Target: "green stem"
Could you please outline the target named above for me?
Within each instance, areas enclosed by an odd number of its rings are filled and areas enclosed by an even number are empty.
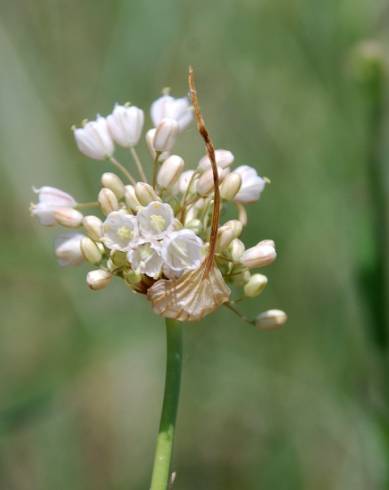
[[[182,362],[182,327],[180,323],[166,318],[166,332],[167,352],[164,396],[159,431],[157,441],[150,490],[166,490],[169,488],[170,476],[170,471],[172,456],[175,431],[176,418],[178,406],[180,389]]]
[[[157,182],[157,177],[159,165],[159,160],[161,153],[160,151],[156,151],[153,163],[153,167],[152,184],[153,188],[155,189]]]

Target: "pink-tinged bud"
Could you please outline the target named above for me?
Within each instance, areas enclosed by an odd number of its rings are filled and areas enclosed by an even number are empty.
[[[100,240],[103,235],[103,223],[98,217],[91,215],[84,217],[82,223],[86,232],[91,239],[96,241]]]
[[[257,329],[262,329],[266,330],[279,328],[286,323],[287,317],[286,313],[280,310],[272,309],[274,310],[269,310],[262,313],[257,316],[255,321]]]
[[[90,238],[84,236],[80,243],[81,251],[86,261],[94,265],[99,264],[102,258],[102,251],[105,249],[100,247]]]
[[[125,188],[125,201],[128,208],[133,211],[137,211],[140,206],[141,208],[141,204],[137,198],[134,186],[130,185],[126,185]]]
[[[236,202],[245,204],[254,202],[258,200],[261,194],[265,187],[266,180],[258,175],[255,169],[246,165],[244,165],[235,169],[233,172],[239,174],[242,180],[241,186],[239,191],[236,195],[234,199]]]
[[[198,194],[204,196],[210,193],[214,189],[214,185],[213,172],[211,168],[202,174],[199,178],[197,182],[196,189]],[[218,167],[218,172],[219,184],[229,172],[229,169],[223,169],[220,167]]]
[[[255,297],[261,294],[268,282],[268,281],[267,277],[261,274],[255,274],[250,277],[249,281],[245,284],[244,289],[244,294],[248,297]]]
[[[33,188],[34,192],[38,195],[38,199],[39,203],[44,203],[51,206],[56,207],[75,207],[76,203],[75,199],[69,194],[57,188],[49,186],[44,186],[37,189]]]
[[[233,172],[227,175],[224,179],[220,187],[220,192],[222,199],[229,201],[233,200],[239,191],[241,186],[242,180],[239,174]]]
[[[138,182],[135,186],[135,193],[138,200],[142,206],[146,206],[150,203],[154,201],[161,201],[161,200],[154,190],[152,186],[146,183],[140,182]]]
[[[142,110],[134,106],[120,105],[116,104],[112,113],[106,118],[109,130],[112,137],[117,144],[123,147],[127,148],[135,146],[139,141],[143,127],[144,121],[144,114]]]
[[[271,264],[275,260],[277,256],[273,240],[265,240],[260,242],[254,247],[248,249],[241,255],[240,261],[243,265],[249,268],[258,268],[266,266]]]
[[[94,290],[98,290],[103,289],[109,285],[112,279],[112,274],[104,270],[99,269],[88,272],[86,280],[88,285],[90,289]]]
[[[157,182],[160,187],[164,189],[168,189],[176,183],[182,172],[184,167],[184,160],[180,156],[176,155],[171,155],[163,162],[158,173]]]
[[[53,213],[55,221],[59,224],[66,227],[71,228],[76,228],[80,226],[82,222],[83,218],[82,213],[72,208],[58,208]]]
[[[114,145],[108,129],[107,120],[99,115],[95,121],[88,122],[81,128],[74,129],[74,136],[79,150],[87,156],[93,159],[102,160],[111,156],[114,151]]]
[[[239,237],[242,231],[243,227],[239,220],[230,220],[220,227],[218,231],[217,246],[217,251],[222,251],[226,250],[233,240]]]
[[[98,201],[100,205],[102,212],[106,215],[110,214],[113,211],[115,211],[119,209],[119,204],[117,198],[113,192],[113,191],[107,188],[102,188],[99,193],[98,196]]]
[[[230,151],[222,149],[217,149],[219,150],[215,150],[215,158],[217,166],[223,168],[227,168],[233,163],[234,159],[234,155]],[[208,155],[206,155],[199,160],[198,169],[201,172],[205,171],[211,168],[211,163]]]
[[[101,179],[101,183],[103,187],[110,189],[115,194],[118,199],[122,199],[124,196],[125,191],[125,187],[121,179],[115,174],[110,172],[107,172],[102,175]]]
[[[170,152],[173,147],[175,143],[178,132],[178,123],[174,119],[164,118],[158,125],[155,132],[153,142],[153,147],[155,151],[160,152]]]
[[[60,266],[75,266],[80,264],[84,261],[81,251],[80,245],[83,235],[78,233],[68,233],[58,237],[55,241],[55,254],[57,259]]]

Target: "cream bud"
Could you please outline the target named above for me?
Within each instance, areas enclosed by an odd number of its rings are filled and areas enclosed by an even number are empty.
[[[88,272],[86,279],[87,284],[91,290],[98,290],[103,289],[109,285],[112,279],[112,275],[110,272],[100,269],[99,269]]]
[[[80,244],[81,251],[86,261],[92,264],[97,264],[101,262],[102,256],[102,252],[98,245],[89,237],[83,237]]]
[[[151,107],[151,117],[154,125],[157,126],[165,118],[170,118],[175,120],[178,124],[179,131],[182,131],[189,125],[193,118],[193,111],[189,101],[186,97],[176,99],[169,95],[163,95],[154,102]]]
[[[162,188],[166,189],[172,186],[176,183],[182,172],[184,167],[184,160],[180,156],[176,155],[171,155],[163,162],[158,173],[157,180],[158,185]]]
[[[222,199],[229,201],[233,200],[236,196],[240,189],[241,188],[242,180],[239,174],[232,172],[226,176],[221,184],[220,188],[220,192]]]
[[[239,262],[240,259],[242,255],[245,250],[245,246],[243,242],[240,239],[236,238],[231,243],[229,247],[229,253],[231,257],[234,262]]]
[[[101,239],[103,232],[102,226],[103,224],[100,218],[97,217],[92,215],[89,215],[84,217],[82,223],[85,230],[88,236],[93,240],[97,241]]]
[[[222,251],[226,250],[233,240],[239,237],[242,231],[243,227],[239,220],[230,220],[220,227],[218,231],[217,248],[218,251]]]
[[[58,208],[53,213],[55,221],[59,224],[66,227],[71,228],[76,228],[80,226],[82,222],[83,218],[82,213],[75,209],[71,208]]]
[[[268,281],[267,277],[261,274],[255,274],[250,277],[249,281],[245,284],[244,289],[244,294],[248,297],[255,297],[259,295],[263,291],[266,286],[268,282]]]
[[[92,159],[101,160],[111,156],[114,151],[114,145],[110,134],[108,128],[107,122],[105,118],[98,115],[96,121],[87,122],[82,128],[74,128],[74,136],[78,147],[81,152]]]
[[[265,330],[278,328],[287,322],[287,317],[286,313],[281,310],[273,309],[274,310],[269,310],[262,313],[257,316],[255,322],[257,328],[260,329],[265,329]]]
[[[141,208],[141,205],[136,195],[136,194],[134,186],[130,185],[126,185],[125,188],[125,194],[124,196],[126,204],[129,209],[133,211],[137,211],[140,206]]]
[[[156,152],[170,152],[173,147],[175,143],[178,132],[178,123],[174,119],[168,118],[163,118],[156,128],[153,141],[153,147]]]
[[[215,160],[218,167],[225,168],[229,167],[233,163],[234,159],[234,155],[230,151],[222,149],[216,149],[215,152]],[[211,168],[211,162],[208,155],[206,155],[199,160],[198,169],[201,172],[205,171]]]
[[[234,199],[236,202],[243,203],[250,203],[254,202],[258,200],[265,186],[266,182],[263,178],[259,176],[254,168],[245,165],[239,167],[235,169],[233,173],[237,173],[240,176],[242,180],[240,189]]]
[[[115,142],[119,145],[127,148],[135,146],[139,141],[143,127],[144,121],[144,114],[142,110],[137,107],[133,106],[120,105],[116,104],[112,113],[112,114],[107,117],[107,122],[110,133]]]
[[[246,250],[241,256],[240,261],[243,265],[249,268],[257,268],[266,266],[271,264],[275,260],[277,256],[274,243],[272,240],[265,240],[260,242],[255,246]]]
[[[98,196],[98,201],[100,205],[102,211],[106,216],[110,213],[119,209],[119,204],[116,196],[112,190],[107,188],[102,188],[99,193]]]
[[[125,187],[121,179],[115,174],[110,172],[106,172],[105,174],[104,172],[101,178],[101,182],[102,186],[111,189],[114,193],[118,199],[122,199],[124,195],[125,191]]]
[[[83,237],[83,235],[78,233],[68,233],[60,236],[56,238],[55,243],[55,254],[57,259],[60,266],[75,266],[81,264],[83,261],[83,256],[81,252],[80,244]]]
[[[146,206],[150,203],[154,201],[160,201],[159,197],[154,190],[152,186],[146,183],[141,182],[137,182],[135,186],[135,193],[138,200],[142,206]]]
[[[184,194],[188,191],[189,192],[193,190],[195,186],[194,187],[194,183],[196,179],[195,175],[194,177],[195,171],[193,170],[188,170],[184,172],[183,172],[180,177],[178,183],[178,191]],[[187,190],[189,185],[191,185],[191,189]]]
[[[204,196],[210,193],[214,188],[214,181],[212,168],[204,172],[199,178],[196,185],[196,190],[200,195]],[[218,175],[219,185],[223,179],[229,172],[228,168],[224,169],[218,166]]]

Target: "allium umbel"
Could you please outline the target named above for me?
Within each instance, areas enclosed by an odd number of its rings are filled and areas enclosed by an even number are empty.
[[[143,110],[135,106],[115,104],[112,114],[84,124],[74,131],[75,142],[83,154],[95,160],[111,161],[122,175],[107,171],[103,172],[95,202],[77,203],[73,197],[57,188],[45,186],[37,190],[38,203],[31,205],[31,213],[44,225],[56,225],[73,228],[75,232],[60,236],[56,241],[55,252],[61,266],[92,263],[95,268],[87,274],[87,284],[93,290],[102,290],[117,278],[122,279],[129,291],[145,297],[150,302],[154,312],[164,317],[184,321],[197,321],[224,305],[251,324],[261,328],[271,328],[285,323],[286,315],[278,310],[270,310],[258,316],[256,320],[249,320],[237,310],[229,285],[240,286],[245,297],[257,297],[267,285],[267,278],[261,274],[250,275],[249,270],[267,266],[276,259],[275,244],[269,239],[247,249],[239,238],[246,223],[245,205],[257,201],[265,188],[266,180],[258,175],[254,168],[244,165],[233,168],[234,156],[231,151],[224,149],[215,150],[200,111],[192,71],[189,77],[191,102],[185,97],[177,99],[165,94],[152,104],[151,115],[153,126],[148,130],[146,139],[153,158],[149,165],[143,166],[135,150],[140,143],[145,120]],[[195,168],[184,170],[184,160],[181,155],[168,155],[180,134],[191,122],[194,113],[198,129],[205,143],[206,153]],[[114,158],[115,144],[131,150],[140,178],[135,179],[122,164]],[[235,219],[219,224],[221,209],[230,206],[235,210]],[[95,208],[96,213],[89,212],[83,213],[83,208]]]

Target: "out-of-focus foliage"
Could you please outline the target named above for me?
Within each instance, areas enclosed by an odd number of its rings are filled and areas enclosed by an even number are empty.
[[[261,297],[244,306],[250,315],[272,306],[287,310],[290,320],[284,330],[258,333],[223,310],[200,324],[188,326],[185,335],[185,362],[175,459],[176,489],[238,490],[265,489],[363,490],[388,488],[389,433],[385,371],[381,351],[370,334],[371,316],[366,305],[362,271],[373,254],[372,211],[368,188],[370,135],[365,94],[356,80],[352,59],[358,43],[374,36],[387,48],[389,3],[383,0],[290,0],[190,1],[0,0],[0,219],[1,319],[0,342],[0,488],[8,490],[147,489],[161,402],[164,361],[164,333],[161,320],[152,315],[148,304],[126,291],[119,280],[99,294],[85,288],[85,268],[59,270],[50,247],[56,231],[42,229],[30,219],[27,209],[32,198],[31,185],[51,184],[69,191],[80,200],[91,200],[105,163],[89,161],[75,149],[70,126],[97,113],[108,114],[114,102],[130,101],[147,109],[165,85],[177,96],[187,92],[186,74],[190,62],[196,68],[199,93],[207,124],[217,146],[233,150],[239,164],[251,164],[273,181],[258,203],[250,208],[246,243],[272,237],[278,245],[279,259],[267,272],[271,282]],[[189,166],[195,164],[204,151],[193,124],[177,146]],[[385,144],[380,152],[385,162]]]

